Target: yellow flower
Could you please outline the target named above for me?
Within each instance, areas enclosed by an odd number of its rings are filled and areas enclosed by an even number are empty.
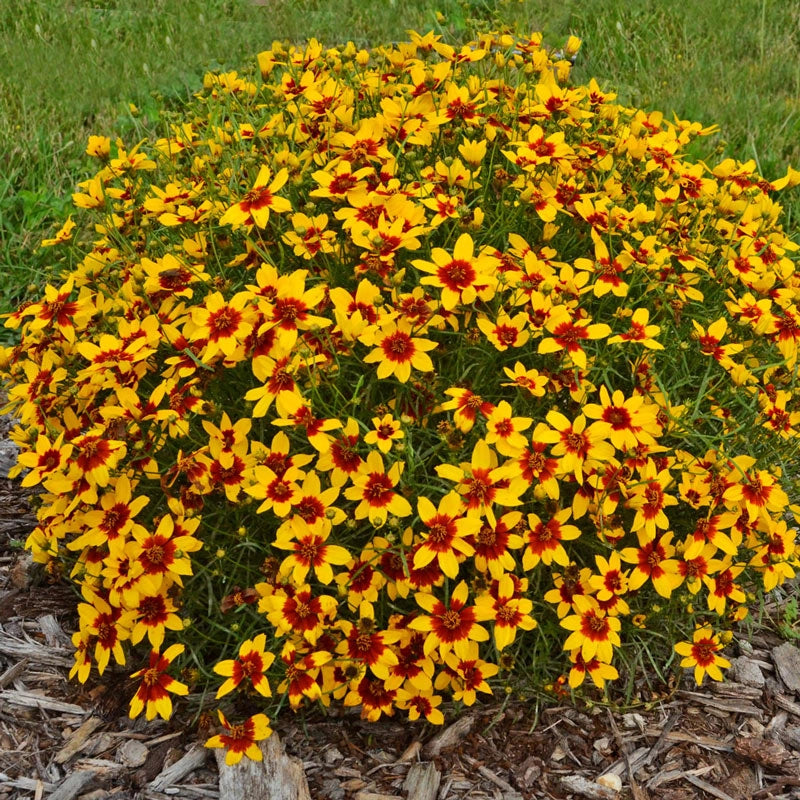
[[[275,195],[282,188],[288,179],[288,170],[281,168],[270,184],[271,170],[267,165],[263,165],[260,169],[257,177],[251,189],[247,192],[242,200],[229,207],[220,219],[220,225],[228,224],[237,227],[254,224],[260,228],[264,228],[269,220],[270,212],[281,213],[291,210],[291,202],[287,199]]]
[[[721,670],[731,667],[730,662],[718,654],[722,647],[718,635],[714,634],[710,626],[697,627],[691,642],[687,641],[680,642],[674,646],[675,651],[680,655],[685,657],[681,660],[681,667],[688,668],[694,667],[694,680],[700,686],[707,673],[713,680],[720,681],[724,678]]]
[[[218,712],[218,718],[225,732],[211,737],[205,743],[206,748],[223,748],[227,750],[225,761],[226,765],[234,765],[240,762],[243,756],[258,762],[263,760],[263,755],[257,743],[268,738],[273,733],[269,725],[269,718],[262,713],[253,715],[241,723],[231,725],[220,709]]]

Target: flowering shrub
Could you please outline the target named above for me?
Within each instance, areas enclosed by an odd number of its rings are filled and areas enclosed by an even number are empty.
[[[545,50],[540,41],[490,33],[456,51],[433,35],[412,35],[410,42],[371,51],[275,46],[259,56],[257,74],[207,74],[204,88],[180,114],[164,114],[170,135],[132,147],[93,136],[87,149],[102,165],[73,198],[81,212],[47,243],[76,254],[62,281],[6,320],[22,337],[3,357],[24,486],[40,486],[39,523],[26,545],[52,576],[67,576],[81,591],[73,673],[81,682],[115,664],[141,666],[130,714],[170,716],[172,694],[215,692],[218,699],[262,695],[264,707],[340,702],[372,721],[397,710],[441,724],[443,696],[470,705],[515,663],[559,657],[569,687],[615,679],[620,656],[650,630],[665,638],[697,676],[722,677],[724,633],[746,614],[746,601],[794,576],[800,550],[786,518],[800,422],[797,374],[800,283],[793,244],[782,229],[776,193],[798,182],[799,172],[771,183],[731,158],[711,167],[686,155],[712,129],[621,106],[595,83],[570,85],[570,55]],[[263,713],[236,725],[220,714],[225,733],[208,740],[237,760],[270,732]]]

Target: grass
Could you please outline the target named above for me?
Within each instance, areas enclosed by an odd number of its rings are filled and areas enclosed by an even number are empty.
[[[775,0],[571,0],[386,0],[265,0],[265,6],[246,0],[146,0],[5,0],[0,11],[0,206],[0,314],[12,309],[47,279],[49,251],[38,251],[38,244],[69,212],[71,191],[90,168],[83,154],[88,133],[118,134],[129,140],[159,126],[158,106],[164,102],[178,102],[200,83],[205,69],[244,65],[275,39],[304,40],[312,35],[329,44],[354,40],[358,45],[403,39],[407,29],[436,30],[451,39],[463,38],[469,28],[507,26],[544,31],[547,41],[559,46],[571,32],[585,41],[574,74],[579,82],[595,76],[604,88],[617,90],[622,102],[720,126],[716,154],[756,160],[767,179],[784,174],[787,164],[800,165],[800,6]],[[794,226],[800,212],[800,197],[795,197],[786,209],[788,226]],[[139,109],[135,116],[128,107],[132,101]]]

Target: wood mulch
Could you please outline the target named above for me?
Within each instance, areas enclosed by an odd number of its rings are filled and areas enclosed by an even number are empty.
[[[284,715],[271,722],[303,785],[289,788],[280,797],[317,800],[518,800],[584,798],[599,800],[785,800],[800,798],[800,649],[767,630],[734,644],[736,658],[726,683],[681,689],[646,710],[615,714],[599,706],[581,709],[568,704],[543,708],[515,701],[473,707],[443,730],[391,718],[368,724],[352,712],[333,717]],[[25,798],[56,800],[156,800],[249,797],[277,800],[278,794],[237,793],[235,769],[217,765],[214,755],[201,745],[209,733],[196,731],[179,711],[169,722],[128,719],[127,702],[133,690],[125,668],[109,668],[102,679],[82,685],[67,680],[73,653],[68,633],[75,629],[75,597],[68,587],[47,584],[29,568],[29,558],[19,547],[33,524],[24,493],[16,483],[0,477],[0,799]],[[0,447],[0,475],[6,454]]]

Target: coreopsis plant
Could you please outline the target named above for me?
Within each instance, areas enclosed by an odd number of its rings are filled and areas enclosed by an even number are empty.
[[[796,170],[773,182],[757,174],[754,163],[693,161],[689,154],[714,129],[621,105],[596,83],[572,85],[569,63],[531,37],[489,33],[457,50],[432,34],[413,34],[409,42],[373,49],[273,46],[251,71],[210,74],[186,108],[164,112],[168,135],[136,145],[93,136],[86,151],[101,163],[75,194],[76,213],[47,245],[73,265],[5,321],[20,337],[1,359],[24,485],[39,487],[38,522],[26,545],[54,580],[73,581],[80,593],[74,674],[80,681],[122,668],[139,681],[130,714],[170,715],[172,693],[219,699],[221,730],[207,744],[228,749],[227,760],[259,756],[256,742],[270,733],[264,713],[229,723],[244,699],[272,714],[280,704],[357,707],[369,721],[401,711],[441,725],[446,698],[468,705],[497,690],[536,680],[587,692],[606,690],[650,647],[650,658],[721,678],[725,633],[747,614],[746,602],[796,576],[800,553],[791,518],[800,418],[797,347],[800,336],[798,248],[781,225],[780,192],[800,182]]]

